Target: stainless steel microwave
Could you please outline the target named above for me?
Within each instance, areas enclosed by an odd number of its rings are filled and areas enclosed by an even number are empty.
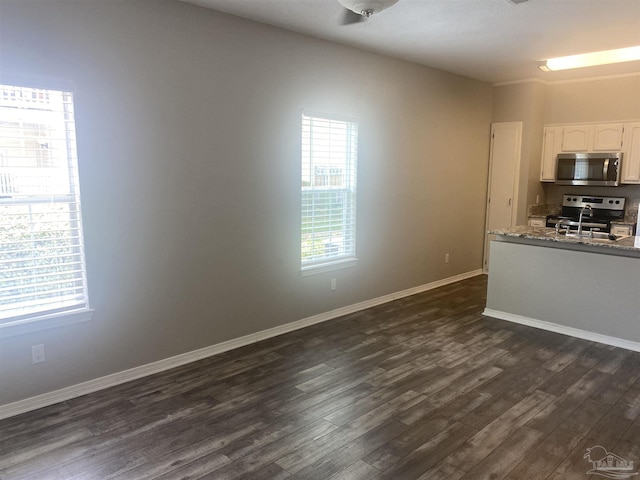
[[[619,186],[621,170],[622,153],[618,152],[611,153],[570,153],[558,154],[557,159],[556,184],[561,185],[611,186]]]

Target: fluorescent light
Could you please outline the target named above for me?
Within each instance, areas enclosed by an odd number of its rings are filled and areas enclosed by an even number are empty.
[[[640,46],[634,46],[625,48],[574,55],[549,59],[538,63],[539,68],[544,71],[552,71],[608,64],[640,60]]]

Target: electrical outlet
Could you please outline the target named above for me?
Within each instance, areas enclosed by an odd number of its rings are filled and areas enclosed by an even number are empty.
[[[447,264],[449,263],[449,253],[446,253],[444,257],[444,263]]]
[[[336,278],[332,278],[330,282],[330,289],[331,291],[335,291],[337,287],[337,285]]]
[[[45,348],[43,344],[38,344],[40,345],[36,345],[32,346],[32,363],[35,364],[45,362]]]

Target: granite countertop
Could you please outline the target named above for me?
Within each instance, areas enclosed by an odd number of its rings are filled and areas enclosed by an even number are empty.
[[[593,239],[586,237],[581,237],[565,236],[564,234],[556,235],[555,228],[539,227],[535,227],[524,225],[503,229],[496,229],[488,232],[491,234],[508,237],[541,241],[550,243],[550,246],[565,246],[570,247],[571,245],[597,247],[606,251],[606,253],[614,253],[616,250],[622,252],[636,253],[640,254],[640,237],[633,236],[619,239],[615,241],[600,239]]]

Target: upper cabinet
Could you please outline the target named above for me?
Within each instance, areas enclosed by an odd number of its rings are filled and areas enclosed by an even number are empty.
[[[545,126],[544,131],[541,164],[540,182],[555,182],[557,153],[576,152],[616,152],[623,151],[623,130],[625,137],[624,144],[640,142],[640,132],[633,138],[629,137],[633,134],[627,132],[630,125],[638,125],[640,124],[605,123],[601,124],[573,124],[549,126]],[[623,159],[623,166],[622,183],[640,183],[640,178],[633,180],[633,173],[629,175],[629,180],[625,181],[625,167],[629,162],[624,159],[628,156],[625,152]],[[640,155],[640,145],[635,145],[635,156]],[[633,166],[628,167],[634,172],[640,168]],[[636,163],[640,164],[640,159],[635,159]]]
[[[544,128],[541,165],[540,182],[555,182],[556,170],[557,154],[561,151],[562,145],[562,126],[552,126]]]
[[[589,124],[567,125],[562,126],[563,134],[561,152],[573,152],[620,151],[622,147],[622,136],[624,123],[614,123],[610,124]]]
[[[638,123],[628,123],[624,125],[623,144],[622,152],[623,152],[622,164],[621,183],[632,184],[640,184],[640,122]]]
[[[592,136],[593,129],[593,125],[567,125],[562,127],[562,135],[561,152],[588,152]]]
[[[599,124],[594,126],[593,133],[593,145],[590,151],[604,151],[609,152],[622,150],[623,136],[624,123],[616,123],[614,124]]]

